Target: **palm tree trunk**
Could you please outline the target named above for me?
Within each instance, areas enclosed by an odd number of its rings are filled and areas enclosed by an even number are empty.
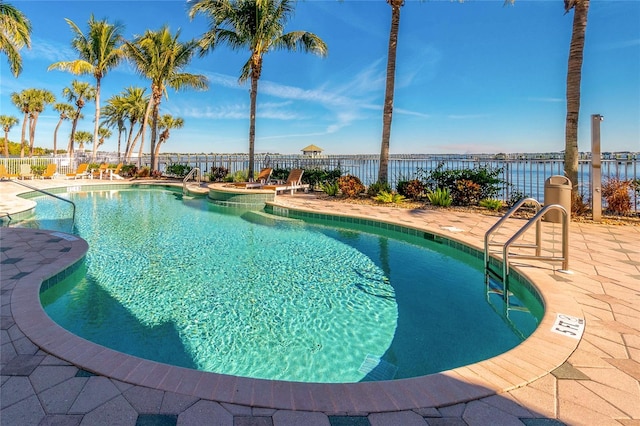
[[[565,147],[564,170],[566,175],[572,183],[572,198],[575,200],[578,194],[578,129],[580,102],[581,70],[582,68],[588,9],[589,9],[589,0],[577,0],[574,6],[574,14],[572,35],[569,54],[566,87],[566,94],[567,106],[565,136]]]
[[[34,153],[35,131],[35,126],[37,121],[37,117],[38,117],[37,113],[33,113],[29,115],[29,150],[28,157],[30,158],[32,157]]]
[[[139,159],[138,163],[140,166],[140,162],[142,158],[143,152],[145,135],[147,126],[148,126],[148,120],[151,109],[153,106],[153,97],[151,97],[147,106],[145,113],[141,130],[141,139],[138,159]],[[153,93],[153,89],[152,87],[152,91]]]
[[[250,103],[250,118],[249,141],[249,152],[248,179],[251,183],[253,181],[254,173],[255,138],[256,110],[257,99],[258,81],[258,77],[252,72],[251,82]]]
[[[4,144],[4,154],[7,159],[9,156],[9,146],[8,131],[5,131]]]
[[[54,155],[57,155],[57,134],[60,126],[63,121],[63,119],[61,118],[55,128],[53,138],[53,147]]]
[[[391,28],[389,38],[386,84],[383,111],[383,124],[381,148],[380,160],[378,178],[378,182],[384,183],[388,182],[388,169],[390,138],[393,110],[396,62],[397,50],[398,34],[400,19],[400,7],[404,4],[404,0],[387,0],[392,8]]]
[[[22,128],[21,135],[21,147],[20,158],[24,158],[25,149],[25,145],[26,139],[25,141],[26,132],[26,128],[28,120],[28,115],[26,112],[24,115]]]
[[[162,94],[160,93],[159,97],[154,100],[154,104],[152,112],[152,120],[151,133],[150,144],[151,166],[151,171],[154,171],[158,169],[157,159],[156,155],[157,133],[158,122],[159,108]]]
[[[73,161],[74,153],[74,141],[77,124],[78,120],[78,116],[80,115],[80,110],[79,108],[76,112],[74,120],[73,120],[71,132],[68,146],[68,150],[70,161],[71,162]]]
[[[100,98],[101,78],[96,78],[96,83],[95,106],[95,115],[94,132],[93,141],[92,160],[94,163],[96,159],[99,137],[98,133],[100,122]]]

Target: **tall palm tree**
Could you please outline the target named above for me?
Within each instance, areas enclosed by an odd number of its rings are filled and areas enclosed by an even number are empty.
[[[195,0],[189,11],[189,15],[192,20],[198,13],[204,14],[210,21],[210,30],[203,35],[200,41],[202,52],[210,50],[219,42],[225,43],[235,50],[249,49],[252,54],[241,70],[239,81],[241,84],[251,79],[250,102],[249,159],[248,176],[252,179],[254,171],[255,131],[256,108],[258,85],[262,70],[264,53],[274,50],[284,50],[309,52],[325,57],[329,51],[326,45],[316,34],[304,31],[295,31],[284,34],[284,27],[294,12],[295,0]]]
[[[397,45],[400,19],[400,9],[404,4],[406,0],[386,0],[391,7],[392,11],[391,16],[391,25],[389,37],[386,80],[385,91],[385,98],[383,108],[383,124],[381,150],[379,165],[378,182],[384,183],[388,183],[388,170],[390,139],[393,110],[395,79]]]
[[[122,92],[124,104],[123,106],[126,112],[126,115],[129,121],[129,130],[125,152],[125,158],[129,161],[138,140],[142,138],[143,132],[145,128],[145,116],[151,101],[151,95],[145,95],[146,89],[135,87],[129,87]],[[140,146],[140,157],[142,153],[143,141]],[[137,124],[138,130],[135,129]]]
[[[133,62],[141,75],[151,80],[151,99],[143,120],[143,138],[150,111],[152,116],[150,149],[151,157],[151,170],[157,170],[158,166],[155,153],[156,149],[159,108],[162,98],[167,92],[167,86],[179,90],[189,87],[197,89],[206,89],[208,86],[206,77],[202,75],[190,74],[182,71],[189,64],[199,44],[194,40],[183,43],[179,41],[180,31],[173,35],[165,24],[159,31],[146,31],[143,35],[138,37],[132,42],[126,41],[127,55]]]
[[[44,89],[32,89],[29,119],[29,157],[33,156],[34,152],[35,132],[37,123],[40,113],[44,110],[46,106],[55,102],[55,97],[53,93]]]
[[[100,128],[109,128],[116,127],[118,132],[118,139],[117,146],[118,160],[120,160],[121,146],[122,135],[127,132],[125,123],[126,115],[123,98],[121,95],[115,95],[107,100],[106,104],[102,109],[101,115],[103,120]]]
[[[83,117],[81,111],[87,101],[91,101],[95,99],[95,88],[88,83],[76,80],[73,80],[70,87],[65,87],[62,92],[65,99],[75,105],[75,111],[72,120],[72,127],[67,151],[72,159],[74,155],[74,149],[75,134],[78,120]]]
[[[98,142],[99,146],[103,144],[105,140],[106,139],[110,138],[112,135],[112,131],[109,129],[105,127],[100,127],[98,131],[99,135],[99,138]]]
[[[579,193],[578,182],[578,128],[581,88],[581,78],[585,38],[587,23],[587,18],[590,0],[564,0],[565,15],[572,9],[574,10],[572,33],[569,52],[567,77],[566,82],[566,99],[567,105],[565,129],[565,142],[564,169],[566,176],[572,181],[572,197],[575,201]]]
[[[19,51],[24,47],[31,48],[31,40],[30,38],[32,29],[30,22],[22,12],[13,6],[4,2],[0,2],[0,52],[4,52],[7,56],[10,69],[14,76],[18,77],[22,70],[22,59]]]
[[[84,150],[84,145],[91,142],[93,138],[93,137],[92,133],[87,131],[80,130],[75,132],[74,137],[74,141],[78,143],[78,149],[80,150]]]
[[[19,121],[17,117],[4,115],[0,115],[0,125],[4,132],[4,155],[7,159],[9,156],[9,143],[8,134],[11,129],[14,125],[18,124]]]
[[[11,100],[14,105],[23,113],[23,119],[20,143],[21,148],[20,157],[21,158],[25,157],[24,156],[26,141],[26,133],[29,116],[30,112],[31,104],[30,98],[32,89],[26,89],[19,92],[15,92],[11,94]]]
[[[57,62],[49,66],[48,70],[57,69],[68,71],[76,75],[85,74],[92,74],[95,79],[95,113],[92,160],[95,160],[98,143],[98,131],[100,123],[100,103],[101,81],[108,71],[117,66],[123,58],[124,54],[119,44],[123,41],[122,34],[123,26],[119,24],[110,24],[106,20],[98,21],[91,15],[88,22],[89,28],[86,36],[82,31],[72,20],[66,19],[74,34],[72,45],[79,55],[78,60]]]
[[[179,117],[175,118],[169,114],[165,114],[160,117],[158,121],[158,125],[161,130],[159,137],[159,140],[156,146],[156,158],[158,155],[160,150],[160,146],[170,138],[170,129],[181,129],[184,125],[184,120]]]
[[[60,126],[64,120],[69,120],[74,112],[75,110],[73,106],[67,103],[56,103],[53,108],[59,113],[59,120],[55,128],[54,132],[53,147],[54,155],[57,155],[57,134]]]

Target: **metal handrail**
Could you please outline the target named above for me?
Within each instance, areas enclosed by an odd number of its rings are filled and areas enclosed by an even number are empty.
[[[504,245],[502,250],[503,258],[503,282],[508,283],[509,265],[509,249],[518,238],[535,223],[538,227],[545,213],[551,210],[558,210],[562,212],[562,257],[548,256],[539,256],[539,248],[535,256],[515,254],[511,256],[526,259],[531,259],[553,261],[562,261],[562,270],[568,271],[569,245],[569,214],[564,206],[557,204],[552,204],[546,206],[541,210],[512,236]]]
[[[187,193],[187,182],[191,176],[192,177],[197,171],[196,177],[196,181],[199,185],[201,181],[200,174],[200,170],[198,167],[194,167],[185,177],[183,180],[183,193]]]
[[[73,206],[72,223],[72,230],[75,223],[76,207],[75,203],[68,199],[59,196],[42,189],[32,186],[14,179],[11,179],[11,182],[18,184],[33,190],[55,198],[69,203]]]
[[[522,198],[499,220],[485,233],[484,242],[484,261],[485,269],[489,269],[489,263],[490,259],[489,252],[489,247],[493,245],[502,245],[502,243],[494,243],[489,240],[490,236],[500,228],[506,220],[515,214],[524,204],[529,203],[535,204],[537,214],[540,211],[542,207],[539,201],[533,198]],[[537,223],[536,230],[536,241],[535,245],[529,245],[521,244],[520,247],[536,248],[536,254],[540,255],[541,235],[541,228],[539,223]]]

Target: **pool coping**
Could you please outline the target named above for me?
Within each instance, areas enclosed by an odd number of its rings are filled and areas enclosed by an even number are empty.
[[[68,235],[72,249],[65,255],[40,270],[36,280],[31,276],[21,279],[12,293],[11,308],[16,323],[27,337],[44,350],[85,370],[128,383],[183,394],[214,401],[268,408],[325,412],[330,414],[351,413],[372,413],[446,406],[505,392],[525,385],[543,376],[563,364],[579,344],[579,340],[560,335],[551,331],[559,313],[582,318],[582,312],[575,300],[549,277],[549,270],[544,268],[513,267],[537,288],[545,304],[545,313],[536,331],[520,345],[498,356],[470,365],[426,376],[389,381],[335,384],[331,383],[304,383],[245,378],[176,367],[127,355],[87,341],[64,330],[47,316],[39,301],[39,292],[43,282],[82,260],[89,245],[79,237]],[[479,249],[479,244],[447,236],[442,236]],[[305,211],[304,208],[281,205],[277,201],[272,204],[293,210]],[[439,235],[443,233],[427,226],[422,230]],[[32,231],[13,228],[16,233]],[[163,183],[159,185],[180,186]]]

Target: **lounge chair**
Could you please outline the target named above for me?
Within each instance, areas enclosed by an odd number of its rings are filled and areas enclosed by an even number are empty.
[[[82,178],[87,176],[91,176],[87,171],[88,167],[88,163],[81,163],[75,172],[68,173],[66,174],[67,178],[71,178],[75,179]]]
[[[4,164],[0,164],[0,179],[7,179],[16,178],[20,176],[17,174],[9,173],[5,165]]]
[[[291,195],[299,189],[303,189],[307,191],[309,187],[309,184],[302,184],[301,180],[304,170],[302,169],[292,169],[287,177],[286,181],[272,185],[266,185],[262,186],[262,189],[275,190],[276,194],[283,191],[291,191]]]
[[[102,179],[104,174],[105,176],[109,167],[108,163],[101,163],[98,169],[92,169],[91,177],[95,179]]]
[[[20,170],[19,179],[33,179],[34,175],[31,170],[31,165],[29,164],[21,164],[20,166]]]
[[[263,168],[260,172],[256,178],[253,182],[234,182],[230,185],[237,187],[243,187],[248,189],[255,188],[260,188],[269,182],[273,169],[271,168]]]
[[[109,178],[109,180],[113,180],[113,178],[119,179],[123,179],[122,178],[119,174],[123,166],[123,163],[118,163],[118,165],[114,168],[108,168],[106,172]]]
[[[46,168],[41,177],[44,179],[53,179],[57,174],[57,164],[55,163],[49,163]]]

